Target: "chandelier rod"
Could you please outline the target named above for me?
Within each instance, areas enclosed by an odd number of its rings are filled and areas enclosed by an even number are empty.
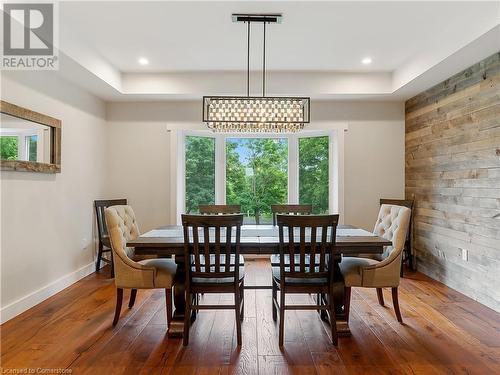
[[[247,97],[251,96],[250,95],[250,26],[251,22],[249,21],[248,20],[247,31]]]
[[[262,96],[265,97],[265,92],[266,76],[265,71],[266,73],[266,23],[264,20],[263,25],[263,66],[262,70],[263,78],[262,76],[263,81],[262,86]]]

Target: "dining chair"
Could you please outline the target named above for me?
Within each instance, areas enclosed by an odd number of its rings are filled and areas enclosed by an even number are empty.
[[[413,211],[410,217],[409,226],[403,250],[403,254],[401,259],[402,263],[401,271],[400,272],[400,276],[403,277],[404,275],[403,265],[407,262],[409,267],[412,271],[414,269],[413,258],[412,245],[411,241],[412,241],[413,226],[412,219],[413,214],[414,200],[410,199],[409,200],[393,199],[380,199],[380,205],[385,204],[395,205],[402,206],[406,207]]]
[[[203,204],[198,206],[200,215],[201,214],[240,214],[241,212],[241,205],[217,205],[213,204],[207,205],[208,204]]]
[[[271,209],[273,220],[273,225],[276,226],[276,214],[286,214],[291,215],[289,214],[304,215],[310,215],[312,212],[312,204],[272,204]]]
[[[198,311],[202,309],[235,309],[237,340],[239,347],[242,343],[241,330],[241,322],[244,312],[244,267],[237,262],[240,256],[240,246],[241,226],[243,222],[243,215],[182,215],[182,221],[184,237],[184,250],[186,269],[186,281],[185,285],[186,301],[183,343],[184,346],[188,345],[192,310]],[[228,305],[214,305],[200,304],[197,295],[203,293],[234,293],[234,304]]]
[[[273,222],[273,226],[276,226],[276,215],[279,214],[311,215],[312,211],[312,205],[308,204],[275,204],[271,205],[271,209]],[[271,257],[271,265],[277,267],[278,267],[280,263],[280,254],[272,254]],[[285,263],[288,265],[289,261],[288,257],[285,257]]]
[[[385,247],[381,260],[361,257],[343,257],[340,265],[340,269],[344,279],[345,287],[345,300],[344,305],[346,318],[347,322],[349,318],[351,288],[354,287],[376,288],[378,298],[380,305],[384,306],[382,288],[390,287],[392,291],[393,304],[397,320],[401,323],[403,322],[399,307],[398,296],[398,289],[400,278],[401,259],[409,225],[411,213],[409,208],[397,205],[382,204],[373,233],[392,242],[392,246]]]
[[[133,260],[134,249],[126,246],[127,242],[139,237],[139,229],[133,209],[127,205],[120,205],[118,206],[112,206],[105,209],[105,218],[107,226],[112,250],[114,254],[113,258],[115,271],[115,283],[117,290],[116,307],[113,321],[113,325],[116,325],[120,317],[124,289],[131,289],[130,299],[128,307],[132,308],[136,300],[137,289],[165,289],[166,303],[167,326],[170,326],[172,315],[172,289],[177,267],[175,263],[172,259],[155,258],[156,259],[145,259],[137,262]]]
[[[98,251],[96,265],[96,272],[99,272],[101,265],[101,261],[110,264],[111,268],[111,277],[114,277],[113,254],[110,243],[104,215],[105,208],[116,205],[127,205],[127,199],[116,199],[112,200],[95,200],[94,205],[96,213],[98,234]],[[110,252],[110,258],[109,260],[103,257],[103,253],[107,253]]]
[[[273,321],[277,320],[277,310],[279,310],[279,345],[283,347],[285,314],[285,310],[327,310],[330,320],[332,343],[337,346],[338,341],[333,293],[334,268],[332,264],[334,257],[336,238],[336,231],[340,215],[297,216],[293,215],[277,215],[277,223],[279,231],[280,266],[272,268],[272,279]],[[287,305],[284,300],[287,293],[312,293],[324,295],[328,298],[319,298],[315,304],[303,305]],[[285,256],[289,257],[290,263],[286,265]],[[280,291],[280,302],[278,303],[277,291]]]

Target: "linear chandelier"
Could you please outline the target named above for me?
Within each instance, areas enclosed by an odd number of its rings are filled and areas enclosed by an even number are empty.
[[[228,132],[250,132],[259,133],[263,132],[284,133],[291,133],[301,131],[306,123],[310,123],[310,97],[265,97],[266,77],[266,23],[281,23],[282,14],[266,14],[262,15],[248,14],[232,14],[233,22],[242,22],[247,23],[247,96],[203,96],[203,120],[212,131],[221,133]],[[263,55],[262,78],[262,96],[250,96],[250,27],[252,22],[263,23]]]

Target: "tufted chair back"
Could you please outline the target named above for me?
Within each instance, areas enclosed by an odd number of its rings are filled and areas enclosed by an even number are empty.
[[[113,254],[114,267],[115,271],[115,282],[118,288],[154,288],[154,283],[153,281],[155,270],[154,268],[145,266],[132,260],[134,253],[134,249],[126,246],[127,242],[136,238],[140,235],[138,226],[133,209],[127,205],[119,205],[109,207],[105,209],[105,218]]]
[[[391,261],[402,253],[406,238],[411,214],[411,210],[406,207],[386,204],[382,204],[380,208],[379,214],[374,228],[373,233],[390,241],[392,241],[392,246],[387,246],[384,250],[382,257],[383,260]]]

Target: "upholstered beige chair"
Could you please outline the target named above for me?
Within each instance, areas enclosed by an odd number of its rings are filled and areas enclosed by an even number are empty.
[[[376,288],[379,302],[383,306],[384,304],[382,288],[387,287],[392,288],[392,296],[394,308],[398,321],[402,324],[402,317],[399,309],[398,296],[398,288],[400,277],[401,258],[409,225],[411,213],[410,209],[402,206],[383,204],[380,209],[377,221],[373,233],[392,242],[392,246],[386,247],[383,254],[377,259],[361,257],[343,257],[340,267],[345,283],[345,307],[346,321],[349,317],[351,287],[359,287]]]
[[[115,282],[117,289],[116,309],[113,324],[114,326],[118,321],[121,310],[123,295],[123,289],[131,289],[131,293],[129,303],[129,308],[133,307],[135,300],[137,289],[152,289],[161,288],[165,289],[166,297],[167,325],[170,325],[172,314],[172,288],[177,268],[175,262],[171,259],[146,259],[137,262],[133,260],[134,254],[134,249],[126,246],[127,242],[136,238],[139,236],[139,230],[133,209],[127,205],[110,206],[105,209],[105,217],[112,249],[115,275]]]

